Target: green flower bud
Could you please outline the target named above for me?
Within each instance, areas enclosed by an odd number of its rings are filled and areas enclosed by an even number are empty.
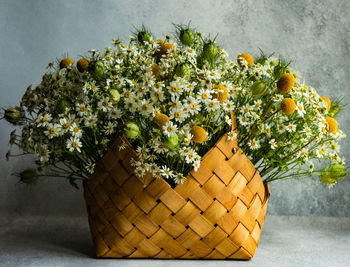
[[[187,46],[191,46],[193,44],[194,40],[194,36],[191,30],[189,29],[185,29],[180,31],[180,40],[182,43],[183,44]]]
[[[337,180],[330,177],[329,176],[328,172],[324,172],[321,176],[321,181],[325,184],[329,186],[331,186],[337,183]]]
[[[98,61],[93,64],[89,64],[89,71],[98,79],[102,78],[102,75],[103,77],[105,67],[102,61]]]
[[[267,90],[267,86],[261,81],[257,81],[255,82],[254,82],[252,86],[250,88],[251,91],[253,96],[255,97],[259,97],[263,95],[266,91]]]
[[[8,122],[14,125],[18,125],[23,117],[23,113],[20,107],[15,107],[13,108],[9,108],[5,110],[4,117]]]
[[[347,176],[347,168],[344,166],[340,164],[335,164],[330,168],[329,172],[332,178],[337,179],[342,179]]]
[[[190,64],[184,63],[177,65],[175,70],[175,74],[180,77],[182,77],[188,80],[190,78],[191,74],[191,69],[189,65]]]
[[[209,41],[208,43],[204,44],[202,54],[202,59],[205,60],[210,61],[208,62],[213,62],[218,53],[218,50],[216,46],[213,42],[214,41]]]
[[[36,183],[38,179],[38,175],[34,169],[29,169],[22,171],[19,175],[20,179],[20,183],[21,182],[29,184],[34,184]]]
[[[111,89],[109,92],[111,101],[113,104],[117,104],[120,100],[120,95],[119,91],[115,89]]]
[[[151,36],[149,32],[143,30],[143,31],[138,32],[137,37],[138,41],[142,44],[145,42],[151,41],[150,40]]]
[[[334,185],[337,181],[337,180],[342,179],[347,176],[347,168],[344,166],[340,164],[333,164],[330,168],[326,169],[321,175],[321,181],[327,185],[332,186],[330,185]]]
[[[64,114],[68,108],[69,109],[72,105],[72,104],[69,100],[65,99],[61,99],[58,103],[56,107],[56,112],[59,114]]]
[[[262,120],[259,120],[258,122],[251,127],[251,133],[254,135],[259,135],[264,132],[265,128],[264,125],[265,124],[260,121]]]
[[[328,114],[330,117],[334,117],[339,113],[341,109],[339,105],[333,105],[333,102],[332,105],[328,113]]]
[[[168,148],[172,149],[176,148],[179,142],[179,138],[177,134],[176,134],[172,136],[171,136],[164,140],[164,146],[165,144]]]
[[[129,139],[136,139],[140,134],[140,130],[137,124],[133,122],[128,122],[125,126],[124,130],[125,132],[125,136]]]

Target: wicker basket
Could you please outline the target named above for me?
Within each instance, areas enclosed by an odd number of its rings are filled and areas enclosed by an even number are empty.
[[[84,192],[87,208],[90,227],[97,257],[106,258],[171,258],[194,259],[204,258],[209,259],[249,259],[254,256],[259,240],[267,208],[267,203],[270,193],[268,185],[264,185],[260,176],[251,162],[237,145],[237,141],[229,141],[225,134],[205,155],[197,172],[191,171],[183,184],[177,185],[174,189],[163,179],[155,179],[149,175],[142,179],[138,179],[133,173],[134,168],[130,164],[130,158],[136,158],[136,153],[127,141],[128,147],[120,151],[116,149],[123,140],[118,136],[113,147],[104,157],[100,163],[108,172],[97,172],[84,183]]]

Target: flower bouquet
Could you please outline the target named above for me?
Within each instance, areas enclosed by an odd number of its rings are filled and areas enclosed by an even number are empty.
[[[50,63],[38,86],[27,88],[19,107],[4,109],[4,118],[12,124],[21,126],[21,133],[11,132],[10,145],[16,145],[26,154],[36,154],[36,168],[25,170],[18,174],[23,183],[35,184],[39,177],[65,177],[73,186],[78,187],[78,181],[83,181],[91,231],[98,257],[165,258],[229,258],[248,259],[253,257],[258,244],[270,193],[268,183],[274,180],[315,176],[330,187],[347,175],[344,159],[338,155],[339,140],[346,135],[339,129],[334,118],[342,107],[342,102],[318,95],[315,89],[300,82],[300,77],[286,60],[262,53],[253,59],[250,54],[240,53],[235,61],[212,39],[186,26],[176,25],[176,36],[165,35],[163,39],[154,39],[150,31],[143,27],[132,36],[127,44],[113,39],[113,46],[102,51],[92,50],[76,62],[68,57]],[[313,168],[315,160],[328,163],[326,167]],[[8,152],[7,157],[18,156]]]

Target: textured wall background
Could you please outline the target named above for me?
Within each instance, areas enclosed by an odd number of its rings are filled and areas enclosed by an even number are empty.
[[[192,25],[204,32],[215,34],[219,33],[218,41],[234,58],[238,52],[258,53],[258,46],[268,53],[274,51],[294,60],[293,67],[300,71],[306,82],[317,89],[321,95],[334,96],[344,96],[345,102],[350,102],[349,90],[350,64],[350,2],[346,0],[312,0],[308,1],[254,0],[178,1],[160,0],[106,0],[102,1],[64,0],[0,0],[0,107],[17,105],[28,84],[38,84],[48,62],[67,53],[74,58],[92,48],[102,49],[110,44],[112,38],[118,37],[127,39],[133,26],[147,25],[157,35],[174,30],[171,23],[186,23],[191,19]],[[81,192],[70,187],[67,182],[52,178],[40,182],[35,186],[27,186],[19,184],[13,174],[31,165],[31,158],[6,161],[4,156],[8,149],[8,137],[12,128],[4,121],[0,121],[0,213],[5,215],[14,214],[66,215],[73,216],[86,214]],[[271,184],[272,195],[268,212],[274,214],[342,216],[350,216],[350,179],[345,180],[331,189],[326,188],[317,181],[306,179],[301,181],[282,181]],[[341,128],[347,133],[350,128],[349,106],[338,119]],[[343,141],[342,151],[344,156],[350,159],[350,140]]]

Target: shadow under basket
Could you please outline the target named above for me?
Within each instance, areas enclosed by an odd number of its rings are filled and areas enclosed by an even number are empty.
[[[91,233],[95,246],[96,256],[100,258],[119,258],[202,259],[249,259],[253,257],[257,248],[266,212],[268,199],[270,195],[269,186],[264,184],[259,174],[251,162],[237,145],[237,141],[229,141],[225,134],[202,158],[200,167],[196,172],[192,170],[183,184],[178,184],[174,189],[162,178],[155,179],[150,174],[140,179],[134,175],[134,167],[130,165],[130,160],[137,157],[136,153],[127,140],[117,137],[113,146],[99,163],[107,172],[97,172],[84,182],[84,195],[86,202]],[[119,145],[123,142],[127,144],[126,148],[119,151]]]

